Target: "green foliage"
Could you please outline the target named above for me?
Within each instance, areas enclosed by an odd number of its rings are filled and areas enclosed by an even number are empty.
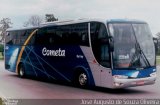
[[[7,29],[10,28],[13,23],[12,23],[10,18],[2,18],[4,19],[0,20],[0,34],[1,38],[0,36],[0,42],[4,42],[4,40],[6,32]]]
[[[0,44],[0,60],[4,58],[4,45],[2,44]]]
[[[2,105],[2,99],[0,97],[0,105]]]
[[[157,56],[156,59],[156,64],[159,65],[160,65],[160,56]]]
[[[0,44],[0,52],[4,52],[4,45]]]
[[[158,55],[159,57],[160,53],[160,49],[158,49],[156,53],[156,55]]]

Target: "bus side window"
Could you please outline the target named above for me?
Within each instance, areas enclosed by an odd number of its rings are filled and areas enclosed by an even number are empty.
[[[78,32],[73,32],[69,35],[70,43],[69,44],[75,45],[79,45],[80,43],[80,38]]]
[[[46,28],[42,28],[44,29],[39,29],[36,35],[35,45],[41,46],[42,45],[46,45],[49,41],[47,39],[48,36],[46,34]]]
[[[69,33],[67,32],[63,32],[62,35],[62,39],[61,44],[65,45],[69,43],[69,38],[68,40]]]
[[[89,46],[89,42],[88,33],[87,32],[83,32],[81,33],[81,37],[82,41],[81,39],[81,45],[88,46]]]
[[[62,40],[62,36],[60,31],[60,29],[61,31],[60,26],[54,26],[52,27],[48,27],[46,30],[46,35],[45,33],[46,40],[48,45],[57,45],[61,44]]]
[[[28,44],[29,45],[35,45],[35,38],[37,34],[37,33],[36,31],[35,35],[32,36]],[[27,30],[24,36],[28,38],[28,36],[35,30]],[[25,40],[26,40],[26,39],[25,38]]]
[[[57,30],[56,28],[56,33],[59,38],[58,40],[59,44],[68,45],[76,45],[85,46],[89,46],[88,30],[88,24],[86,23],[80,23],[76,24],[66,25],[58,26]]]
[[[78,23],[80,24],[76,24],[72,26],[72,34],[75,33],[74,38],[74,42],[73,43],[77,44],[75,45],[85,46],[89,46],[88,30],[88,23]]]
[[[5,37],[5,43],[11,45],[13,45],[13,36],[12,38],[13,32],[8,32],[8,33]]]

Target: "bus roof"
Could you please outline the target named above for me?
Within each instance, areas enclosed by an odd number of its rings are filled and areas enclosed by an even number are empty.
[[[106,22],[111,23],[137,23],[146,24],[146,22],[144,21],[132,19],[111,19]]]
[[[11,28],[6,30],[9,31],[21,30],[34,29],[44,27],[50,26],[61,25],[74,24],[78,23],[91,22],[101,22],[106,24],[107,23],[141,23],[146,24],[146,22],[138,20],[124,19],[112,19],[108,20],[104,19],[80,19],[76,20],[69,20],[61,21],[49,22],[41,24],[39,25],[41,26],[32,27],[34,26],[30,27],[16,28]]]

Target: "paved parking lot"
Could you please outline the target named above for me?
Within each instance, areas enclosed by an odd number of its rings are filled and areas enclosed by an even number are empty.
[[[156,98],[160,98],[160,80],[158,76],[156,83],[157,84],[152,85],[135,87],[124,89],[115,90],[103,88],[97,88],[92,90],[88,89],[82,89],[67,85],[63,84],[61,84],[46,82],[38,80],[26,78],[24,79],[19,78],[15,73],[12,73],[5,70],[3,66],[3,61],[0,61],[0,96],[7,98],[18,99],[112,99],[129,98],[133,99],[134,98],[152,98],[152,99]],[[158,67],[157,66],[158,71],[157,75],[159,76],[160,75],[159,70],[160,68]]]

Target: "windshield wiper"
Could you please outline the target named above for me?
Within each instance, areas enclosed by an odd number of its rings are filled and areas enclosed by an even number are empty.
[[[146,56],[141,48],[139,43],[138,42],[134,29],[133,30],[134,34],[136,43],[135,46],[135,52],[132,58],[131,59],[131,63],[130,61],[129,67],[135,66],[134,65],[136,62],[140,65],[137,66],[141,66],[141,63],[140,58],[142,58],[146,65],[146,66],[151,67],[151,66],[147,58],[146,57]],[[133,29],[133,24],[132,27]],[[137,59],[136,60],[136,58],[137,58]],[[137,61],[138,61],[139,62],[137,62]]]
[[[143,51],[144,50],[141,50],[141,54],[144,56],[142,57],[145,62],[146,65],[148,65],[148,67],[152,67],[151,66],[146,56]],[[140,47],[140,46],[139,45],[139,47]]]
[[[136,40],[135,49],[135,53],[134,53],[132,58],[131,59],[129,66],[129,67],[136,66],[141,66],[141,63],[140,58],[142,58],[147,67],[150,67],[150,64],[144,53],[140,47],[139,43],[137,42],[137,38]]]
[[[141,63],[137,61],[140,61],[140,55],[139,51],[140,51],[137,46],[137,44],[135,44],[135,53],[133,55],[129,64],[129,67],[131,67],[135,65],[137,66]],[[136,64],[137,63],[139,64]]]

